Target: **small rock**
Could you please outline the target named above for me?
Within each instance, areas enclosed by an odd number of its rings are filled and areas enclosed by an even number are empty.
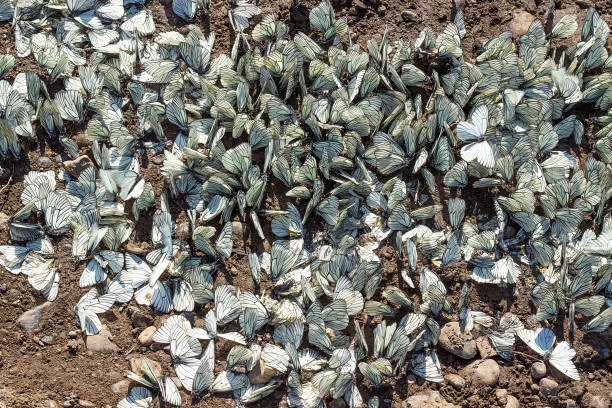
[[[536,330],[542,326],[535,315],[531,315],[526,319],[525,324],[525,328],[527,328],[531,330]]]
[[[556,396],[558,392],[558,387],[559,387],[557,382],[549,378],[542,378],[539,383],[540,389],[540,393],[541,395],[546,397],[551,396]]]
[[[17,319],[17,323],[21,328],[25,330],[28,335],[31,336],[33,331],[39,326],[40,320],[42,316],[42,311],[47,307],[51,306],[52,302],[46,302],[32,309],[25,312]]]
[[[610,407],[610,400],[605,396],[601,395],[597,395],[590,392],[587,392],[583,397],[581,401],[581,406],[587,408],[606,408]]]
[[[487,336],[481,336],[475,340],[478,351],[481,359],[492,358],[498,354],[492,346]]]
[[[164,161],[165,158],[164,155],[155,155],[151,160],[154,164],[158,165],[162,165]]]
[[[86,336],[85,342],[87,349],[91,351],[96,352],[110,353],[119,351],[119,347],[111,341],[113,337],[105,324],[97,335]]]
[[[138,339],[139,343],[144,346],[148,346],[152,344],[153,344],[153,335],[157,329],[155,326],[150,326],[146,328],[139,334]]]
[[[423,392],[412,395],[406,399],[403,405],[407,408],[454,408],[459,406],[447,402],[438,391],[430,391],[426,392]]]
[[[135,307],[129,307],[128,312],[131,316],[132,322],[134,327],[139,328],[145,328],[153,325],[153,319],[147,314]]]
[[[244,236],[246,233],[246,225],[238,221],[233,221],[232,224],[232,234],[238,236]]]
[[[401,12],[401,16],[405,22],[410,23],[418,21],[418,14],[415,12],[411,10],[404,10]]]
[[[276,374],[276,370],[266,365],[262,358],[260,359],[258,364],[254,368],[252,371],[248,373],[248,377],[252,385],[253,384],[265,384],[269,382]]]
[[[477,385],[488,385],[490,386],[496,384],[498,380],[500,372],[500,368],[498,364],[495,360],[491,359],[486,359],[484,360],[479,360],[469,364],[466,368],[468,374],[473,377],[472,382]]]
[[[72,339],[79,337],[78,336],[78,332],[73,330],[68,332],[68,337]]]
[[[511,29],[512,33],[515,38],[526,33],[528,30],[531,24],[535,19],[535,16],[523,10],[519,11],[518,10],[514,12],[513,19],[511,25]]]
[[[530,389],[535,393],[539,392],[540,388],[538,384],[534,383],[530,384]]]
[[[561,404],[562,407],[567,408],[577,408],[577,406],[576,402],[570,399],[566,399],[568,400],[564,400]]]
[[[406,378],[406,382],[410,384],[412,384],[416,383],[417,380],[415,375],[411,374],[408,374]]]
[[[520,408],[520,404],[517,398],[511,395],[508,395],[507,397],[507,401],[505,407],[506,408]]]
[[[81,400],[83,399],[79,400],[79,406],[83,408],[95,408],[96,406],[96,404],[87,400]]]
[[[128,393],[131,381],[127,379],[126,379],[119,381],[111,385],[111,391],[116,394],[122,395],[126,395]]]
[[[45,156],[40,156],[37,162],[38,166],[42,169],[46,169],[52,166],[52,162],[51,159]]]
[[[458,322],[448,322],[442,327],[438,342],[442,348],[454,355],[463,359],[471,359],[476,355],[477,349],[476,343],[469,332],[462,333]]]
[[[534,379],[538,380],[546,376],[547,369],[545,364],[541,361],[537,361],[532,364],[531,369],[531,374]]]
[[[462,377],[458,375],[454,374],[448,374],[444,376],[444,378],[449,384],[455,388],[455,389],[460,390],[466,385],[466,380]]]
[[[190,226],[189,222],[185,221],[179,224],[176,228],[175,234],[177,238],[185,241],[191,238],[190,230]]]
[[[94,166],[91,160],[87,155],[82,155],[76,159],[63,162],[63,165],[67,173],[74,178],[78,178],[78,177],[82,171],[91,166]]]
[[[67,408],[69,408],[73,406],[73,402],[69,400],[67,400],[63,402],[62,407]]]
[[[60,165],[63,163],[63,159],[61,155],[62,154],[57,154],[54,158],[55,162]]]
[[[7,290],[7,285],[3,283],[4,284],[0,285],[0,291],[1,293],[5,293]]]
[[[353,3],[356,9],[361,10],[366,10],[367,8],[367,6],[362,2],[364,1],[359,0],[355,0]]]
[[[89,147],[90,146],[92,142],[88,139],[84,133],[78,133],[75,137],[74,139],[76,143],[79,148]]]
[[[495,391],[495,395],[499,403],[502,404],[502,405],[507,403],[508,391],[505,389],[496,389]]]
[[[136,255],[143,255],[147,253],[148,251],[148,245],[145,243],[135,243],[131,241],[127,243],[126,247],[125,247],[127,251]]]
[[[135,357],[130,359],[130,370],[135,373],[139,375],[143,374],[141,367],[141,357]],[[154,360],[147,359],[153,371],[158,378],[162,375],[162,369],[160,363]]]
[[[45,344],[46,345],[50,345],[54,344],[54,338],[55,337],[48,335],[41,337],[41,342]]]
[[[329,405],[330,408],[345,408],[346,406],[346,404],[342,398],[339,398],[332,400]]]
[[[53,400],[48,400],[44,402],[43,405],[44,408],[59,408],[59,405]]]

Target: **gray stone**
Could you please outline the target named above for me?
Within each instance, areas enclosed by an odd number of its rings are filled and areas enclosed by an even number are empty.
[[[52,166],[52,160],[49,158],[45,156],[40,156],[37,162],[38,166],[42,169],[46,169]]]
[[[447,402],[438,391],[426,391],[428,392],[423,392],[412,395],[405,400],[403,406],[407,408],[454,408],[459,406]]]
[[[444,376],[444,378],[449,384],[455,388],[455,389],[460,390],[465,387],[466,383],[466,380],[462,377],[458,375],[454,374],[448,374]]]
[[[454,355],[463,359],[471,359],[476,355],[477,349],[476,343],[471,334],[472,333],[466,332],[462,333],[458,322],[448,322],[442,327],[439,338],[438,343],[445,350]]]
[[[95,352],[110,353],[119,351],[119,347],[111,341],[113,337],[105,324],[97,335],[91,335],[86,337],[85,342],[87,349]]]
[[[4,282],[1,286],[0,284],[0,292],[5,293],[7,290],[7,286]]]
[[[547,369],[546,365],[542,362],[541,361],[537,361],[532,364],[531,369],[531,374],[534,379],[538,380],[546,376]]]
[[[148,346],[152,344],[153,344],[153,335],[156,331],[158,329],[154,326],[150,326],[146,328],[139,334],[138,339],[139,343],[144,346]]]
[[[411,10],[404,10],[401,12],[401,16],[405,22],[410,23],[412,23],[418,21],[419,17],[417,13]]]
[[[127,395],[130,385],[131,381],[127,379],[126,379],[119,381],[111,385],[111,391],[116,394],[123,395],[121,396]]]
[[[505,407],[506,408],[520,408],[520,404],[517,398],[511,395],[508,395],[507,397],[507,401]]]
[[[67,173],[74,178],[78,178],[82,171],[89,167],[94,166],[91,160],[87,155],[83,155],[73,160],[68,160],[63,162],[63,165]]]
[[[67,400],[62,403],[62,407],[67,408],[69,408],[73,406],[74,405],[72,401],[71,400]]]
[[[41,342],[45,344],[46,345],[50,345],[54,344],[55,340],[53,336],[48,335],[41,337]]]
[[[472,383],[476,385],[483,385],[492,386],[498,382],[500,372],[500,368],[497,362],[491,359],[486,359],[484,360],[478,360],[470,364],[466,368],[466,372],[472,379]]]
[[[17,319],[17,323],[21,328],[25,330],[28,335],[31,336],[34,330],[39,327],[40,322],[42,315],[43,310],[50,306],[51,306],[52,302],[46,302],[40,305],[39,305],[32,309],[25,312]]]
[[[558,392],[558,388],[559,386],[557,382],[549,378],[542,378],[539,383],[540,390],[539,391],[541,395],[546,397],[551,396],[556,396]]]

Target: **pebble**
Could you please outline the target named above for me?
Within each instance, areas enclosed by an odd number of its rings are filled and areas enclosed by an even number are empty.
[[[541,361],[537,361],[532,364],[531,369],[531,374],[534,379],[538,380],[546,376],[547,369],[545,364]]]
[[[478,360],[468,365],[466,368],[467,371],[473,378],[472,382],[477,385],[487,385],[491,386],[497,383],[500,373],[500,368],[498,364],[495,360],[491,359],[487,359],[483,360]]]
[[[567,399],[562,402],[561,406],[565,408],[577,408],[577,406],[576,402],[570,399]]]
[[[179,224],[176,228],[175,234],[177,238],[185,241],[190,239],[191,237],[190,230],[190,226],[189,222],[185,221]]]
[[[438,391],[427,391],[414,394],[407,398],[402,405],[407,408],[454,408],[459,406],[447,402]]]
[[[52,166],[52,160],[49,158],[45,156],[40,156],[37,162],[38,166],[42,169],[46,169]]]
[[[407,383],[412,384],[416,383],[417,380],[415,375],[411,374],[409,374],[408,376],[407,374],[406,381]]]
[[[3,283],[4,284],[0,285],[0,292],[5,293],[7,290],[7,285]]]
[[[84,133],[80,133],[76,135],[74,139],[76,143],[79,148],[89,147],[90,146],[92,142],[88,139]]]
[[[44,408],[59,408],[59,405],[53,400],[48,400],[44,402],[43,405]]]
[[[492,346],[487,336],[481,336],[475,340],[479,355],[481,359],[492,358],[498,354]]]
[[[462,377],[458,375],[454,374],[448,374],[444,376],[444,378],[449,384],[455,388],[455,389],[460,390],[466,385],[466,380]]]
[[[517,398],[511,395],[508,395],[507,397],[507,401],[505,407],[506,408],[520,408],[520,404]]]
[[[19,318],[17,319],[17,323],[21,328],[25,330],[28,335],[31,336],[34,330],[39,327],[40,322],[42,315],[42,311],[53,304],[50,302],[46,302],[38,306],[21,314]]]
[[[269,382],[276,374],[276,370],[266,365],[262,358],[258,363],[251,372],[248,373],[248,378],[252,384],[265,384]]]
[[[238,221],[233,221],[232,224],[232,234],[237,236],[241,236],[245,235],[246,231],[245,228],[245,224],[242,223]]]
[[[130,389],[130,380],[126,379],[124,380],[118,381],[112,385],[111,386],[111,390],[114,394],[125,395],[127,394],[129,389]]]
[[[418,19],[418,14],[415,12],[411,10],[403,10],[401,13],[401,17],[402,17],[404,21],[409,23],[412,22],[416,22]]]
[[[119,351],[119,347],[110,340],[112,340],[112,336],[106,325],[104,325],[98,334],[94,335],[86,336],[85,343],[88,350],[95,352],[110,353]]]
[[[541,395],[546,397],[551,396],[556,396],[558,392],[558,388],[559,386],[557,382],[549,378],[542,378],[539,383],[540,389],[540,393]]]
[[[74,330],[68,332],[68,337],[72,339],[77,338],[78,336],[78,332]]]
[[[67,400],[63,402],[62,407],[67,408],[69,408],[73,406],[73,402],[69,400]]]
[[[610,400],[606,396],[600,395],[596,395],[588,391],[583,397],[581,401],[581,406],[585,408],[610,408]]]
[[[153,335],[157,329],[155,326],[150,326],[146,328],[139,334],[138,339],[139,343],[144,346],[148,346],[152,344],[153,344]]]
[[[92,408],[96,407],[96,404],[90,401],[81,399],[81,400],[78,401],[80,407],[85,408]]]
[[[154,164],[158,165],[162,165],[164,161],[165,158],[164,155],[155,155],[151,160]]]
[[[529,13],[522,10],[518,11],[518,10],[514,12],[513,18],[511,24],[511,29],[512,33],[515,38],[526,33],[528,30],[531,24],[535,19],[536,17]]]
[[[438,343],[445,350],[454,355],[463,359],[471,359],[476,355],[477,349],[476,343],[469,332],[462,333],[458,322],[447,322],[442,328],[440,332]]]
[[[91,159],[87,155],[83,155],[73,160],[68,160],[63,162],[63,165],[67,173],[74,178],[78,178],[81,172],[87,168],[93,166]]]
[[[45,344],[46,345],[53,345],[55,340],[53,336],[48,335],[41,337],[41,342]]]
[[[499,403],[503,405],[507,403],[508,391],[505,389],[496,389],[495,392],[496,399],[497,399]]]

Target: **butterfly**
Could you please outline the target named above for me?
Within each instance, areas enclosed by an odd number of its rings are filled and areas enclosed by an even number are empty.
[[[489,112],[486,105],[481,105],[472,113],[472,123],[465,121],[460,121],[456,128],[457,137],[462,141],[472,141],[467,145],[462,147],[461,152],[461,158],[467,162],[475,160],[480,164],[488,168],[493,168],[495,164],[495,156],[491,146],[485,138],[485,134],[488,126],[488,120]]]
[[[520,329],[515,332],[529,347],[562,373],[573,380],[581,380],[574,363],[570,360],[577,354],[565,341],[558,342],[556,346],[553,348],[556,338],[555,334],[549,328],[540,328],[536,330]]]

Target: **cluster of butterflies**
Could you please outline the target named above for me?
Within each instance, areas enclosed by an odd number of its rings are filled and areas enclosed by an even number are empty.
[[[602,128],[593,137],[593,154],[580,162],[569,152],[585,138],[584,125],[571,108],[585,104],[603,112],[612,112],[612,60],[605,47],[610,28],[593,9],[589,9],[579,42],[558,53],[555,40],[568,38],[579,28],[574,15],[564,16],[548,33],[538,19],[516,41],[506,32],[489,41],[472,63],[463,58],[461,42],[466,32],[461,10],[438,36],[428,27],[413,41],[368,40],[364,47],[353,43],[346,18],[336,18],[330,1],[324,0],[310,12],[311,36],[299,32],[290,38],[287,25],[266,14],[250,29],[250,19],[262,12],[248,0],[234,0],[228,14],[236,38],[230,53],[212,57],[215,37],[190,24],[184,32],[158,32],[145,0],[86,0],[13,2],[0,0],[0,21],[12,21],[18,57],[32,55],[45,75],[20,71],[11,82],[0,80],[0,156],[15,159],[22,155],[24,139],[33,138],[33,122],[37,120],[49,137],[57,139],[71,158],[79,157],[79,147],[67,132],[67,122],[86,123],[85,137],[92,142],[93,165],[77,174],[32,171],[25,177],[21,208],[9,219],[11,239],[20,245],[0,245],[0,264],[14,274],[22,273],[50,301],[58,295],[60,272],[54,265],[54,237],[72,236],[72,255],[83,267],[78,286],[91,288],[74,307],[78,325],[86,336],[98,333],[103,325],[98,316],[117,303],[136,302],[163,313],[175,312],[155,334],[154,341],[169,345],[173,368],[183,388],[198,398],[207,393],[232,392],[238,406],[262,399],[283,385],[288,388],[287,403],[293,407],[321,407],[327,399],[343,398],[351,408],[364,405],[358,384],[364,377],[375,386],[407,369],[428,381],[444,381],[436,351],[442,315],[457,313],[463,330],[480,329],[502,359],[512,359],[516,335],[548,363],[572,379],[580,379],[572,362],[575,352],[548,329],[527,330],[515,314],[489,316],[468,306],[469,284],[464,285],[456,309],[448,300],[446,286],[434,271],[467,260],[474,282],[510,287],[529,272],[537,281],[530,289],[541,322],[568,314],[572,332],[577,315],[590,318],[581,330],[602,333],[612,322],[612,218],[604,204],[612,194],[612,113],[594,119]],[[257,289],[264,280],[273,283],[271,292],[257,294],[213,282],[221,257],[235,257],[232,220],[247,221],[262,240],[274,235],[269,252],[248,253],[249,271]],[[128,376],[139,383],[117,407],[126,408],[153,407],[153,389],[168,404],[181,405],[181,395],[170,377],[156,374],[145,358],[140,372]],[[400,271],[402,288],[384,283],[378,248],[388,239],[407,267]],[[152,217],[152,249],[142,258],[123,249],[142,216]],[[163,155],[164,190],[158,196],[139,168],[145,154]],[[190,23],[209,1],[173,0],[172,11]],[[169,203],[174,201],[186,208],[191,236],[178,234]],[[268,185],[285,189],[286,208],[267,208]],[[275,373],[265,384],[252,384],[248,373],[263,366]],[[203,327],[197,327],[181,313],[208,309]],[[215,341],[233,343],[223,365],[215,354]],[[15,65],[15,56],[0,54],[0,79]],[[124,110],[134,109],[138,122],[136,133],[125,127]],[[437,190],[449,186],[452,197],[440,205],[433,200]],[[377,318],[371,343],[363,320]],[[465,199],[474,193],[488,201]],[[272,334],[264,343],[261,333]]]

